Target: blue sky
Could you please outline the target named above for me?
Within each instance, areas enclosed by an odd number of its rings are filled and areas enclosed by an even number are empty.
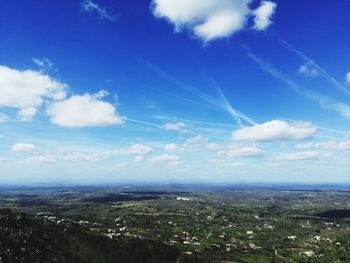
[[[349,182],[350,122],[350,35],[348,31],[350,4],[347,0],[293,1],[205,0],[162,0],[130,2],[125,0],[41,1],[2,1],[0,11],[0,183],[39,183],[185,182]]]

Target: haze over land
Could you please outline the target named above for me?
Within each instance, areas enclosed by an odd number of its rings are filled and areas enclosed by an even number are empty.
[[[350,119],[350,69],[349,0],[321,1],[177,0],[129,1],[79,0],[73,1],[2,1],[0,5],[0,184],[89,184],[171,182],[248,183],[252,182],[305,183],[349,183]]]

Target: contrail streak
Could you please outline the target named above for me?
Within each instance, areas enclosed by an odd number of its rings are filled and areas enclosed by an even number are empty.
[[[161,125],[152,123],[144,121],[132,119],[125,117],[124,119],[127,121],[136,123],[150,126],[160,128],[164,127]]]
[[[285,45],[288,49],[292,51],[303,59],[308,63],[315,67],[315,68],[321,72],[323,77],[334,86],[334,87],[350,96],[350,91],[347,89],[342,85],[332,76],[322,67],[313,60],[306,56],[305,54],[298,50],[285,40],[282,39],[281,41],[283,45]]]
[[[289,87],[300,95],[315,102],[325,109],[337,112],[338,113],[347,118],[350,118],[350,106],[344,103],[336,101],[333,99],[323,94],[310,90],[304,88],[299,86],[293,81],[285,77],[279,70],[263,60],[249,51],[247,53],[249,57],[265,71],[274,77],[286,83]]]
[[[210,105],[223,110],[233,116],[237,124],[241,127],[243,127],[242,119],[251,124],[256,124],[252,120],[232,107],[232,106],[228,101],[220,88],[218,88],[220,99],[214,98],[201,90],[193,86],[183,82],[174,77],[170,74],[162,70],[157,67],[146,61],[143,61],[151,70],[165,79],[175,84],[181,88],[193,94]]]

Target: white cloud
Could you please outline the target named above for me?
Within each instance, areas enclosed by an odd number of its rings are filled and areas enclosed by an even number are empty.
[[[169,144],[166,144],[164,148],[165,148],[165,151],[170,152],[174,152],[178,150],[179,150],[179,146],[177,144],[173,143]]]
[[[300,66],[297,72],[302,75],[304,76],[311,77],[317,77],[319,74],[318,70],[316,68],[312,67],[308,64],[305,64]]]
[[[105,126],[110,125],[119,124],[123,123],[123,120],[118,114],[115,107],[112,104],[99,100],[106,95],[105,91],[100,91],[99,93],[91,95],[92,94],[87,94],[80,96],[76,95],[69,98],[65,100],[57,102],[53,104],[48,107],[47,112],[50,117],[52,122],[58,125],[65,127],[90,127]]]
[[[19,152],[24,151],[32,151],[36,150],[37,147],[35,145],[26,143],[17,143],[13,145],[11,149],[13,151]]]
[[[305,140],[311,138],[316,133],[316,129],[311,123],[307,122],[295,122],[289,123],[285,121],[275,120],[270,121],[262,124],[257,124],[253,126],[240,129],[233,132],[233,139],[237,141],[253,141],[257,142],[272,141],[277,141],[300,140]]]
[[[163,154],[161,155],[154,156],[148,159],[151,160],[149,161],[156,163],[166,163],[172,165],[179,165],[183,163],[184,163],[184,161],[180,156],[176,155],[173,155]]]
[[[264,30],[272,23],[271,18],[274,13],[277,6],[277,4],[269,1],[262,1],[260,7],[256,9],[253,13],[255,16],[254,21],[255,23],[254,28],[257,30]]]
[[[106,152],[98,152],[94,153],[68,153],[59,157],[59,159],[63,160],[64,161],[88,161],[93,162],[102,161],[110,158],[110,154]]]
[[[115,21],[116,17],[117,16],[108,14],[105,8],[90,0],[84,0],[81,4],[82,9],[84,12],[91,13],[96,12],[100,17],[100,18],[109,20],[110,21]]]
[[[255,146],[240,146],[242,147],[235,148],[228,150],[219,151],[217,154],[217,157],[227,158],[231,158],[250,157],[259,157],[263,155],[263,151]]]
[[[142,155],[147,154],[153,151],[153,148],[149,146],[140,144],[135,144],[129,147],[120,148],[113,151],[115,154],[132,155]]]
[[[251,10],[249,7],[250,0],[169,0],[153,0],[152,5],[153,15],[158,18],[163,18],[175,26],[175,30],[179,31],[183,29],[189,29],[193,35],[207,42],[215,39],[228,37],[237,32],[245,28],[248,19],[251,15],[255,16],[255,29],[260,30],[265,29],[271,23],[270,18],[275,9],[276,4],[267,1],[263,1],[261,6],[256,10]]]
[[[32,60],[34,64],[36,64],[39,68],[40,72],[45,73],[45,72],[49,72],[53,67],[53,62],[52,62],[47,58],[40,59],[36,58],[33,58]]]
[[[208,138],[207,138],[202,135],[196,135],[198,136],[191,137],[186,140],[186,144],[194,145],[195,144],[203,144],[208,142]]]
[[[172,130],[182,132],[187,132],[186,125],[184,122],[178,122],[176,123],[167,123],[162,127],[166,130]]]
[[[348,72],[345,78],[348,85],[349,84],[350,86],[350,72]]]
[[[168,152],[185,152],[194,151],[202,149],[210,149],[209,146],[208,139],[202,135],[196,135],[198,136],[191,137],[187,139],[184,143],[180,144],[171,143],[164,146],[164,149]]]
[[[234,33],[244,28],[246,17],[247,8],[245,7],[239,10],[224,10],[215,14],[210,17],[203,23],[195,26],[193,30],[196,36],[202,39],[206,42],[217,38],[224,37],[229,37]]]
[[[317,149],[336,150],[350,150],[350,141],[326,141],[328,142],[312,143],[300,144],[296,145],[296,148],[301,149]]]
[[[246,166],[247,165],[241,162],[227,162],[227,160],[219,157],[215,157],[217,158],[211,159],[210,158],[209,163],[215,166],[217,166],[223,168],[238,168]]]
[[[64,99],[66,95],[67,85],[39,72],[31,70],[27,70],[21,71],[4,66],[0,66],[0,107],[5,107],[17,109],[19,110],[18,115],[20,119],[26,121],[32,119],[35,115],[39,107],[46,101],[52,101]]]
[[[21,121],[28,121],[32,120],[33,116],[35,116],[37,112],[37,109],[34,107],[28,107],[30,108],[25,108],[18,111],[18,114],[17,114]]]
[[[111,155],[110,154],[109,152],[77,152],[53,151],[49,151],[40,155],[33,156],[26,159],[29,162],[50,163],[54,163],[63,161],[66,162],[96,162],[103,161],[109,159]]]
[[[40,156],[34,156],[27,158],[27,162],[31,162],[48,163],[53,163],[57,162],[57,156],[47,155],[44,155]]]
[[[338,102],[340,103],[336,103],[328,106],[328,108],[335,111],[339,113],[344,117],[346,118],[350,118],[350,106],[344,103]]]
[[[293,161],[304,160],[308,160],[317,159],[321,157],[321,154],[317,152],[297,152],[295,153],[282,154],[277,156],[276,155],[276,160],[281,161]]]

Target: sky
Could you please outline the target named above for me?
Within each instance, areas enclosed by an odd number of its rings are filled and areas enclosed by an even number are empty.
[[[350,171],[350,40],[349,22],[350,2],[346,0],[293,1],[271,0],[154,0],[148,1],[112,0],[71,0],[49,1],[26,0],[22,1],[1,1],[0,6],[0,184],[64,183],[91,184],[165,182],[251,183],[262,182],[293,183],[348,183]]]

